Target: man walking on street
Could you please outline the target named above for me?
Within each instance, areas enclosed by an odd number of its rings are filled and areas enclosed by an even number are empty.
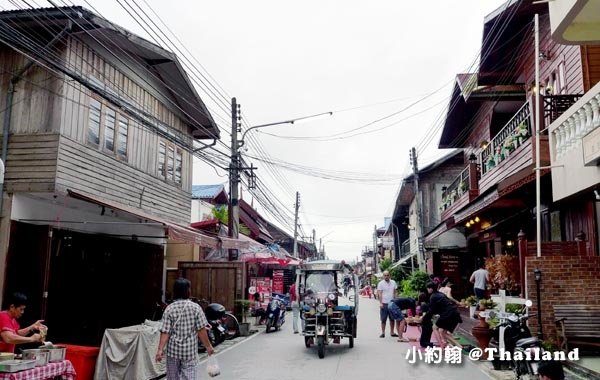
[[[292,310],[293,332],[294,334],[298,334],[298,321],[300,316],[300,312],[297,292],[296,289],[296,283],[294,282],[291,286],[289,290]]]
[[[470,278],[470,282],[474,284],[474,292],[477,299],[479,301],[485,298],[485,292],[487,284],[489,281],[489,272],[485,268],[485,264],[482,258],[479,262],[479,269],[473,272]]]
[[[380,338],[385,338],[385,331],[386,323],[387,319],[390,319],[390,335],[393,337],[397,337],[398,335],[394,333],[394,328],[395,322],[391,318],[390,313],[389,315],[388,305],[396,296],[397,285],[395,281],[390,279],[390,275],[389,271],[383,271],[383,280],[379,282],[377,286],[377,290],[378,298],[380,302],[380,308],[381,332]]]
[[[174,288],[174,297],[175,301],[166,308],[163,315],[160,329],[161,333],[156,357],[156,361],[162,361],[166,348],[167,364],[167,379],[172,380],[196,380],[198,376],[198,337],[201,341],[210,357],[214,351],[208,337],[207,330],[208,322],[202,309],[199,305],[189,300],[191,283],[188,279],[180,278],[175,281]]]

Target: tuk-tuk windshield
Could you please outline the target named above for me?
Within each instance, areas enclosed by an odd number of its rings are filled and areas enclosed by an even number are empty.
[[[337,291],[337,287],[334,274],[331,272],[317,272],[313,273],[309,273],[306,277],[306,292],[308,293],[309,290],[315,293],[332,293]]]

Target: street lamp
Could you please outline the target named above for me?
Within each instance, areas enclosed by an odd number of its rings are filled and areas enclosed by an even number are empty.
[[[535,268],[533,272],[534,272],[535,281],[536,283],[537,303],[538,325],[539,325],[537,334],[539,339],[543,339],[542,317],[541,316],[541,304],[540,285],[542,274],[541,270],[539,268]]]
[[[331,116],[334,112],[328,112],[320,113],[303,117],[300,117],[295,119],[291,119],[283,121],[264,124],[253,126],[249,128],[243,133],[241,138],[238,144],[238,149],[242,147],[245,142],[244,138],[249,131],[260,128],[271,126],[286,124],[299,124],[303,122],[308,119],[312,119],[319,118],[327,116]]]
[[[237,104],[236,98],[232,98],[232,130],[231,137],[232,141],[231,146],[231,160],[229,170],[230,199],[228,213],[228,236],[237,239],[239,235],[239,181],[239,171],[242,169],[239,149],[243,146],[245,142],[244,138],[250,130],[266,127],[284,124],[297,124],[304,121],[324,116],[332,115],[334,112],[327,112],[276,122],[258,125],[249,127],[242,135],[241,139],[238,140],[237,134],[241,129],[241,120],[240,105]],[[229,260],[233,260],[233,253],[230,249],[229,256]]]

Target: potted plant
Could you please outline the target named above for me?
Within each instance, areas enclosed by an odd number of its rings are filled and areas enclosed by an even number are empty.
[[[525,123],[526,122],[522,122],[516,127],[515,132],[515,136],[517,140],[519,145],[520,145],[526,140],[529,135],[529,132],[527,126]]]
[[[483,299],[479,301],[480,311],[492,309],[496,307],[498,305],[491,299]]]
[[[495,161],[497,166],[502,160],[504,160],[505,156],[504,154],[501,146],[497,146],[495,152]]]
[[[477,302],[477,298],[473,295],[461,300],[461,304],[469,308],[469,316],[472,317],[475,315],[476,308]]]
[[[496,164],[495,157],[496,156],[492,154],[490,155],[489,155],[486,161],[486,168],[488,171],[494,168]]]
[[[466,181],[462,181],[460,184],[460,188],[462,193],[465,193],[468,189],[468,185]]]
[[[243,336],[248,336],[249,334],[250,323],[247,322],[247,317],[249,309],[253,303],[252,301],[244,299],[240,299],[235,301],[235,302],[241,309],[242,319],[242,323],[240,323],[240,335]]]
[[[505,152],[505,157],[506,157],[513,152],[516,148],[517,141],[512,134],[508,136],[507,136],[503,144],[503,149]]]

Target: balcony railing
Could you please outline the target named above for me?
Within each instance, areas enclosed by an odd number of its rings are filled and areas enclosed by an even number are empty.
[[[509,121],[493,138],[486,148],[480,154],[482,175],[484,175],[508,157],[511,152],[513,151],[531,136],[532,131],[531,124],[531,110],[529,102],[525,102],[523,105]]]
[[[455,202],[462,197],[462,195],[468,192],[470,188],[470,173],[469,166],[467,166],[442,193],[442,200],[441,211],[445,210],[451,206]]]
[[[597,93],[577,109],[573,110],[572,114],[557,127],[553,129],[552,133],[554,138],[556,157],[559,158],[567,152],[579,146],[582,137],[586,135],[600,126],[600,93]]]
[[[552,123],[576,102],[583,96],[580,94],[571,94],[569,95],[552,95],[543,97],[544,107],[544,114],[545,126],[548,127]]]
[[[402,243],[400,251],[400,259],[409,255],[411,251],[410,244],[410,239],[407,239]]]

